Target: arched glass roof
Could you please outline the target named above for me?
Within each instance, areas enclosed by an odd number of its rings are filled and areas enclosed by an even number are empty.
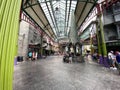
[[[44,12],[47,17],[48,21],[49,19],[50,24],[53,29],[53,30],[58,37],[59,38],[68,36],[68,33],[69,29],[68,31],[70,24],[70,23],[71,11],[75,10],[75,9],[77,2],[76,0],[72,1],[73,0],[39,0],[40,4],[43,9]]]
[[[98,0],[22,0],[22,11],[24,11],[38,26],[50,37],[54,40],[58,39],[67,38],[69,33],[71,21],[71,14],[73,11],[75,15],[76,25],[77,30],[79,29],[82,24],[85,20],[88,15],[95,5],[97,1]]]

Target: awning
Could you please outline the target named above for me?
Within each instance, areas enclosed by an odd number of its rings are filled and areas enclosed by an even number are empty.
[[[77,29],[77,31],[85,20],[86,18],[89,14],[96,4],[96,2],[99,0],[78,0],[75,12],[76,19],[76,23]]]
[[[43,11],[41,7],[39,2],[37,1],[39,0],[23,0],[22,6],[22,10],[37,24],[47,35],[53,39],[57,38],[56,37],[55,33],[54,33],[50,24]]]

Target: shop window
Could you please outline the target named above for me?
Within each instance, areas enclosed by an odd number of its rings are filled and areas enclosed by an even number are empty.
[[[111,36],[110,35],[109,40],[116,40],[118,38],[115,36]]]
[[[117,4],[113,4],[113,8],[114,12],[118,13],[119,11],[120,13],[120,2],[115,3]]]

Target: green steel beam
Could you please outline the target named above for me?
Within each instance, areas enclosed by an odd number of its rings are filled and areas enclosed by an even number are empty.
[[[4,51],[5,48],[2,47],[4,47],[4,43],[5,33],[6,27],[5,26],[7,23],[8,16],[6,15],[9,15],[10,5],[10,1],[6,2],[8,1],[5,1],[5,6],[3,6],[4,8],[4,10],[2,18],[3,18],[1,24],[0,31],[1,29],[0,40],[1,38],[0,42],[1,40],[0,47],[0,89],[4,90],[4,86],[5,82],[4,84],[5,80],[5,73],[6,69],[5,71],[6,67],[5,66],[6,62],[2,60],[4,59],[2,58],[5,58],[6,52],[5,54]],[[2,54],[4,53],[5,55]],[[4,2],[4,1],[3,0],[3,2]],[[2,10],[3,12],[3,9]]]
[[[101,54],[99,63],[104,65],[105,67],[109,67],[107,56],[107,51],[105,39],[104,31],[102,19],[102,14],[101,12],[99,16],[98,14],[99,23],[100,27],[100,31],[101,39],[102,39],[101,43],[102,49],[101,47],[102,51],[102,56]]]
[[[96,30],[97,38],[98,50],[98,55],[101,56],[102,55],[100,43],[100,39],[99,36],[100,38],[98,28],[99,28],[98,25],[98,21],[96,24]]]
[[[1,28],[1,24],[3,20],[4,11],[6,4],[7,1],[6,0],[4,1],[1,0],[0,7],[1,11],[0,9],[0,26]],[[0,29],[0,31],[1,31],[1,30]],[[0,34],[1,34],[1,33],[0,32]]]
[[[18,34],[19,20],[20,11],[21,1],[23,0],[3,0],[1,6],[2,7],[4,7],[5,8],[0,10],[4,13],[1,14],[4,16],[0,16],[0,18],[3,18],[0,26],[0,31],[1,29],[0,36],[0,42],[1,40],[0,47],[0,90],[13,90],[12,86],[13,74],[13,67],[15,54],[17,50],[16,44],[17,45]],[[3,6],[3,1],[5,5]]]
[[[107,52],[105,40],[104,33],[103,24],[101,19],[102,17],[102,15],[100,15],[98,16],[100,23],[99,21],[100,26],[101,36],[102,40],[102,44],[103,56],[106,57],[107,56]]]

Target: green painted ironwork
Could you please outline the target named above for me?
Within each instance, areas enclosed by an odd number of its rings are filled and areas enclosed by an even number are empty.
[[[13,74],[14,58],[17,51],[17,44],[18,36],[19,20],[20,11],[21,1],[23,0],[2,0],[1,2],[0,0],[1,5],[0,12],[0,42],[1,40],[0,47],[0,90],[10,90],[14,89],[12,87]]]
[[[98,53],[100,57],[101,55],[101,51],[100,40],[99,41],[100,37],[99,39],[100,35],[99,37],[98,26],[98,22],[96,25],[96,29],[97,39],[98,49]]]
[[[30,8],[30,7],[38,5],[40,3],[36,3],[34,4],[30,4],[30,5],[23,8],[24,9]]]
[[[103,28],[103,24],[101,19],[102,17],[102,15],[99,15],[98,19],[99,18],[100,29],[102,41],[102,48],[103,56],[107,56],[107,52],[105,40]]]

